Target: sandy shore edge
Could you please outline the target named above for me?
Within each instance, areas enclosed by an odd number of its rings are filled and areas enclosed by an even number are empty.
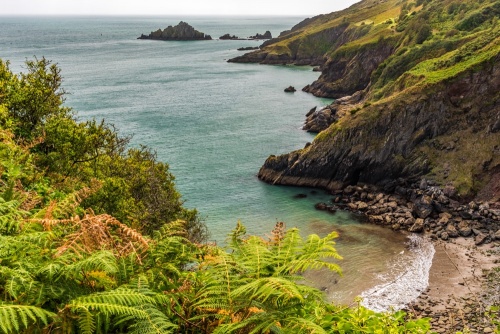
[[[498,273],[494,268],[500,267],[500,242],[496,242],[479,246],[474,245],[474,239],[458,238],[447,241],[434,241],[435,253],[429,275],[429,286],[413,304],[409,305],[408,309],[413,316],[420,317],[430,317],[432,322],[432,330],[441,333],[452,333],[467,330],[473,333],[493,333],[494,325],[484,317],[484,312],[493,304],[498,305],[500,299]]]

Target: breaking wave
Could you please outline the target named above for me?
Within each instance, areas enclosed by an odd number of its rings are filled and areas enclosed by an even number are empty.
[[[435,251],[433,244],[426,238],[416,235],[408,236],[407,249],[398,256],[394,262],[390,264],[388,272],[379,276],[382,283],[370,289],[363,292],[360,296],[363,298],[362,305],[372,310],[380,312],[392,310],[390,309],[398,310],[403,308],[413,301],[428,287],[429,281],[429,273]]]

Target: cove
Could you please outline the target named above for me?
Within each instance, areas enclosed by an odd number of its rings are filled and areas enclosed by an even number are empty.
[[[135,39],[142,33],[179,22],[181,17],[45,17],[40,18],[4,18],[1,23],[0,49],[4,59],[10,60],[13,71],[21,71],[25,58],[45,56],[62,67],[65,88],[69,93],[66,104],[74,108],[80,120],[103,119],[115,125],[123,135],[133,135],[132,145],[147,145],[156,151],[159,159],[168,163],[187,207],[196,208],[209,227],[212,239],[221,244],[239,219],[247,228],[247,232],[265,237],[270,233],[277,221],[284,221],[288,227],[299,227],[303,234],[315,233],[323,235],[333,230],[339,231],[338,250],[345,260],[339,262],[345,274],[341,277],[327,273],[305,278],[325,292],[330,299],[348,304],[357,295],[398,274],[390,274],[394,264],[416,259],[405,245],[406,236],[377,226],[362,224],[359,219],[346,212],[328,213],[314,210],[314,204],[330,200],[330,196],[319,190],[272,186],[259,181],[255,175],[267,156],[291,151],[302,147],[315,138],[301,129],[307,110],[325,105],[332,100],[316,98],[299,90],[319,76],[310,67],[272,66],[227,63],[227,59],[242,54],[236,48],[260,45],[258,41],[226,41],[164,42]],[[254,17],[194,17],[182,19],[202,31],[217,37],[226,33],[247,36],[268,30],[275,36],[299,22],[303,18],[275,17],[258,18]],[[291,95],[282,90],[291,85],[299,89]],[[402,254],[410,254],[410,258],[401,258]],[[296,198],[301,193],[306,198]]]

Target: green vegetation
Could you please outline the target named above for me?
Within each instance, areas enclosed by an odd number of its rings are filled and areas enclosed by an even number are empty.
[[[59,68],[45,59],[27,61],[27,74],[12,74],[6,62],[0,62],[0,333],[379,333],[426,333],[429,329],[428,319],[408,320],[404,312],[375,313],[358,305],[352,308],[336,306],[326,302],[321,292],[304,284],[301,272],[325,268],[338,275],[341,268],[333,261],[340,258],[334,247],[335,232],[323,238],[313,235],[303,239],[297,229],[286,230],[283,223],[278,223],[269,240],[254,236],[246,236],[244,225],[238,224],[228,238],[226,248],[205,243],[207,230],[194,211],[185,209],[166,164],[157,161],[154,153],[148,148],[127,148],[128,138],[121,137],[113,127],[103,122],[78,122],[70,108],[65,108]]]
[[[404,176],[433,178],[440,185],[453,184],[463,198],[470,198],[488,186],[499,163],[497,147],[499,141],[498,130],[493,127],[498,103],[497,69],[500,52],[500,1],[494,0],[364,0],[342,11],[309,19],[292,29],[288,38],[283,35],[277,43],[267,45],[259,52],[270,53],[275,47],[285,48],[293,44],[298,51],[305,44],[309,50],[314,49],[313,37],[328,33],[331,38],[329,45],[318,45],[316,59],[325,59],[319,79],[307,86],[305,90],[318,96],[338,99],[353,95],[352,99],[344,99],[340,105],[335,105],[341,118],[317,136],[309,149],[301,152],[300,162],[309,159],[311,164],[320,165],[317,160],[329,160],[325,155],[330,154],[343,157],[352,154],[357,142],[370,143],[363,146],[364,152],[348,161],[374,161],[373,156],[383,156],[390,150],[393,157],[404,157],[407,163],[402,163],[400,158],[386,161],[387,169]],[[400,138],[405,144],[393,145],[386,139],[396,134],[398,126],[408,134]],[[436,140],[448,140],[454,135],[464,138],[452,148],[435,144]],[[307,59],[301,59],[301,53],[292,53],[291,62],[304,63]],[[358,133],[357,137],[343,137],[341,133]],[[307,171],[294,172],[296,177],[305,176]],[[480,86],[478,77],[489,77]],[[358,162],[366,169],[377,167]],[[378,173],[366,171],[367,178]],[[363,181],[376,183],[382,180],[374,179]],[[439,124],[439,129],[434,127],[433,122]],[[423,161],[417,164],[411,161]]]

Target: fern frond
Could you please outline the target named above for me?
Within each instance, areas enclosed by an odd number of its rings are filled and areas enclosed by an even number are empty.
[[[1,196],[0,199],[0,235],[11,235],[17,233],[19,230],[22,217],[27,213],[19,208],[20,203],[16,200],[5,201]]]
[[[82,201],[91,195],[97,192],[102,186],[102,182],[96,179],[91,179],[89,187],[85,187],[79,190],[67,195],[64,199],[58,202],[54,201],[47,207],[39,211],[35,217],[39,219],[54,219],[69,218],[75,215],[75,211]]]
[[[172,323],[170,319],[162,312],[158,309],[152,305],[146,304],[141,307],[141,310],[145,311],[148,315],[147,319],[137,321],[129,327],[129,334],[155,333],[159,334],[166,333],[175,333],[179,326],[173,323]]]
[[[175,236],[178,236],[186,238],[187,237],[186,226],[186,222],[182,220],[177,220],[175,221],[167,223],[169,224],[164,224],[160,229],[156,230],[153,234],[154,240],[159,241],[163,239],[168,238]]]
[[[20,331],[27,328],[30,324],[40,322],[44,324],[45,326],[49,324],[49,320],[55,318],[56,314],[34,306],[19,305],[0,303],[0,329],[5,333],[12,333]]]
[[[304,298],[296,283],[286,278],[280,277],[265,277],[267,278],[256,279],[236,289],[231,293],[234,298],[240,298],[244,297],[248,300],[256,299],[263,303],[270,299],[273,300],[273,304],[276,306],[280,303],[285,303],[292,299],[296,299],[303,302]]]
[[[118,268],[116,259],[113,254],[109,251],[99,251],[93,253],[89,256],[78,261],[74,262],[73,259],[68,259],[68,264],[62,268],[61,274],[69,278],[80,277],[84,273],[93,271],[98,270],[102,271],[108,274],[113,274],[118,272]],[[64,258],[60,260],[64,260]]]
[[[80,297],[74,300],[73,302],[75,305],[90,304],[109,304],[127,306],[136,306],[146,304],[152,304],[157,303],[153,297],[144,295],[145,294],[126,288],[119,288],[114,290],[106,292],[98,293]]]
[[[268,246],[268,245],[262,238],[253,236],[246,240],[245,246],[240,247],[239,252],[234,254],[239,264],[243,266],[245,270],[252,273],[251,275],[258,279],[262,276],[270,276],[275,269],[274,266],[274,255]]]

